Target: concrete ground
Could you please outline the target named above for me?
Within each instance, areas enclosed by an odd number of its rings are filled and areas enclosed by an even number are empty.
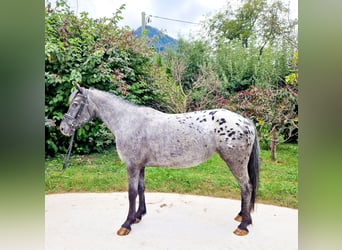
[[[117,236],[116,232],[124,221],[128,211],[128,193],[68,193],[66,194],[53,194],[45,196],[45,250],[59,250],[66,249],[70,250],[143,249],[179,250],[192,249],[197,250],[232,249],[236,250],[240,249],[253,250],[269,249],[284,250],[298,249],[298,228],[297,224],[298,210],[268,205],[256,204],[256,210],[252,213],[253,223],[249,228],[250,233],[246,236],[236,236],[233,232],[238,225],[234,218],[240,210],[240,200],[176,194],[156,193],[146,193],[147,214],[143,218],[141,222],[132,226],[132,230],[128,236]]]

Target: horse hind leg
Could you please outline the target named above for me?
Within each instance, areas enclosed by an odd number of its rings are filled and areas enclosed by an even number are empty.
[[[241,223],[235,231],[234,233],[238,235],[246,235],[248,232],[247,226],[253,223],[252,221],[250,213],[254,208],[259,179],[259,164],[260,166],[259,157],[259,148],[258,143],[257,136],[256,136],[251,153],[249,157],[248,163],[244,165],[242,172],[232,168],[232,172],[239,172],[243,174],[236,176],[241,190],[241,211],[235,219],[239,221],[241,220]]]
[[[227,159],[226,154],[220,154],[221,157],[227,164],[232,173],[237,180],[240,188],[241,194],[241,210],[235,218],[236,221],[240,222],[240,224],[234,232],[236,235],[243,236],[248,234],[249,230],[247,229],[248,225],[252,224],[252,220],[250,214],[252,206],[251,202],[252,192],[252,186],[249,181],[248,167],[248,163],[242,163],[238,161],[232,161],[232,159]]]
[[[252,223],[251,214],[250,216],[251,208],[251,201],[250,203],[252,193],[252,189],[251,185],[247,182],[241,183],[239,182],[240,187],[241,191],[241,209],[237,216],[235,218],[236,221],[240,222],[239,226],[237,228],[234,232],[237,235],[242,236],[246,235],[250,232],[249,231],[247,227]]]

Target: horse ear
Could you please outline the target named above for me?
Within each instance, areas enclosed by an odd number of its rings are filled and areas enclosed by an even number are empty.
[[[80,87],[79,84],[78,84],[74,82],[74,84],[73,82],[74,86],[78,89],[79,93],[80,91],[83,95],[83,88]]]

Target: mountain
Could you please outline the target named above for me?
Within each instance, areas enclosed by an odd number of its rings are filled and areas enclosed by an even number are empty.
[[[152,39],[150,45],[155,47],[156,51],[158,52],[162,52],[166,50],[166,48],[170,48],[173,50],[177,47],[178,43],[177,40],[169,36],[156,28],[147,25],[145,28],[147,33],[147,37],[151,39]],[[133,34],[138,36],[141,37],[141,27],[139,27],[139,28],[135,30]]]

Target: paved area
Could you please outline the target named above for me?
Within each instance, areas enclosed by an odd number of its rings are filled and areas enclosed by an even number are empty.
[[[268,249],[285,250],[298,249],[297,226],[298,210],[267,205],[257,204],[256,209],[252,214],[253,225],[249,227],[250,233],[246,236],[236,236],[233,232],[238,224],[234,219],[240,208],[240,201],[220,198],[176,194],[156,193],[146,193],[147,214],[140,223],[132,226],[132,230],[128,236],[117,236],[116,232],[124,221],[127,215],[128,207],[128,193],[68,193],[66,194],[54,194],[45,196],[45,250],[59,250],[66,249],[70,250],[143,249],[179,250],[222,249],[245,249],[249,250],[256,249]]]

